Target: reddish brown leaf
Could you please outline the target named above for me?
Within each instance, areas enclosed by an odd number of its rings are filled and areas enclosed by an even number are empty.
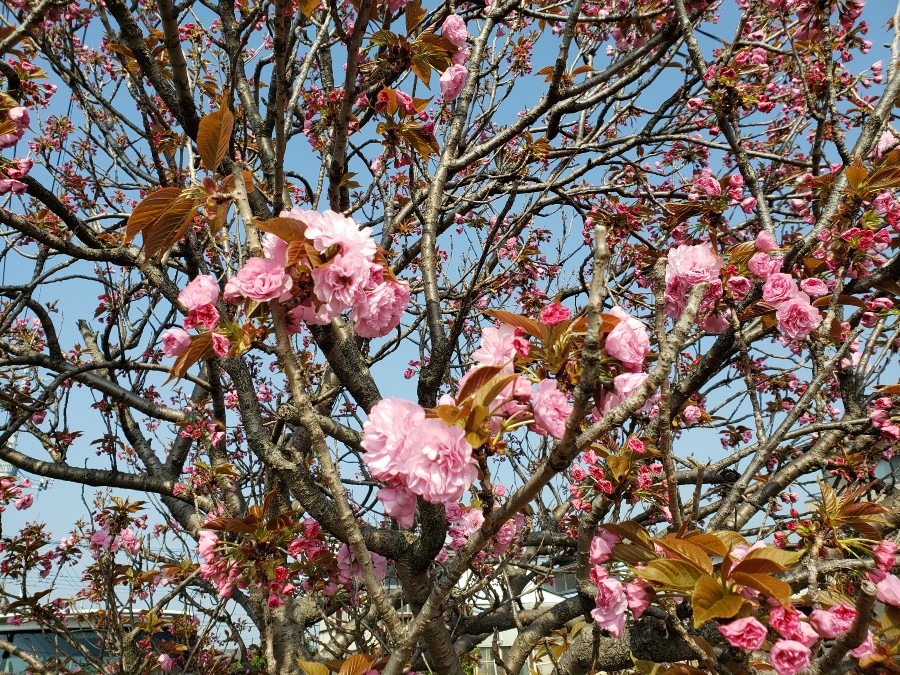
[[[126,242],[130,242],[145,228],[157,220],[182,193],[181,188],[167,187],[156,190],[149,195],[137,205],[128,220],[126,231]]]
[[[420,0],[415,0],[407,4],[405,10],[405,20],[406,32],[408,35],[421,23],[427,12],[422,8]]]
[[[548,330],[545,325],[527,317],[502,310],[486,310],[484,313],[510,326],[521,328],[526,334],[544,341],[548,335]]]
[[[150,258],[160,259],[181,238],[196,215],[199,203],[196,197],[183,194],[177,199],[161,214],[157,220],[142,231],[144,255]]]
[[[200,119],[196,142],[199,154],[204,167],[210,171],[215,171],[221,163],[228,149],[234,125],[234,116],[226,106]]]
[[[740,314],[738,318],[741,321],[747,321],[754,318],[767,315],[774,315],[775,311],[775,308],[761,301],[759,301],[754,303]]]
[[[192,340],[191,344],[186,351],[179,355],[170,370],[170,375],[168,381],[181,379],[187,372],[191,366],[200,361],[211,357],[215,355],[212,343],[212,334],[208,332],[195,336]]]
[[[840,294],[837,298],[838,304],[856,306],[854,307],[866,308],[865,304],[861,299],[845,294]],[[823,296],[814,300],[811,304],[816,307],[826,307],[830,305],[832,298],[831,296]]]
[[[699,570],[707,574],[712,574],[713,570],[712,562],[706,552],[699,547],[687,540],[668,537],[664,539],[654,539],[656,543],[668,552],[681,559],[693,565]]]
[[[730,577],[734,582],[755,590],[779,601],[783,606],[787,606],[790,602],[790,597],[792,592],[789,584],[767,574],[749,574],[742,572],[732,572]]]
[[[306,224],[302,221],[293,218],[277,217],[267,220],[255,220],[254,225],[264,232],[276,235],[286,242],[290,243],[296,241],[306,242],[305,234]]]
[[[474,395],[481,387],[486,385],[492,378],[502,372],[503,368],[499,366],[481,366],[472,370],[466,381],[460,389],[457,395],[457,400],[460,404],[468,398]]]

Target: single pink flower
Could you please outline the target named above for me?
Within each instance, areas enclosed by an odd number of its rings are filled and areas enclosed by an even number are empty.
[[[162,671],[167,673],[172,671],[175,665],[174,661],[170,655],[166,654],[160,654],[157,660],[159,666]]]
[[[762,293],[762,297],[765,302],[775,307],[798,295],[800,292],[796,282],[791,275],[783,273],[772,273],[766,280],[763,286]]]
[[[570,311],[567,307],[555,302],[546,306],[539,314],[539,321],[545,325],[556,325],[568,321],[572,315]]]
[[[776,316],[778,323],[778,328],[783,335],[793,340],[803,340],[822,322],[822,316],[819,310],[811,305],[808,297],[804,294],[799,294],[780,304],[776,312]]]
[[[609,632],[614,637],[621,637],[624,627],[628,605],[624,587],[619,580],[608,576],[597,579],[598,592],[595,599],[596,607],[589,613],[598,627]]]
[[[766,640],[767,628],[754,617],[744,617],[726,624],[718,624],[718,630],[726,639],[732,647],[748,650],[758,650]]]
[[[189,311],[194,310],[207,305],[214,305],[218,299],[219,295],[219,287],[217,282],[212,276],[206,275],[199,275],[189,282],[189,284],[178,294],[178,299]]]
[[[772,274],[780,271],[784,260],[780,257],[771,257],[768,253],[758,252],[752,256],[748,262],[748,269],[756,276],[764,280]]]
[[[373,288],[365,291],[361,302],[354,306],[351,316],[355,321],[357,334],[365,338],[374,338],[386,335],[399,325],[400,320],[409,303],[410,295],[409,285],[405,282],[383,282]]]
[[[712,250],[708,243],[698,245],[680,245],[669,252],[666,273],[667,286],[673,284],[688,287],[703,283],[710,283],[718,279],[722,265],[722,261]]]
[[[180,328],[172,328],[161,334],[162,350],[166,357],[174,357],[178,356],[188,349],[191,343],[191,337],[186,331]]]
[[[406,455],[405,446],[410,432],[425,421],[425,411],[414,403],[401,399],[388,397],[381,400],[372,408],[363,427],[363,436],[361,444],[365,451],[363,459],[374,479],[391,484],[399,480],[399,476],[406,471]]]
[[[427,419],[411,430],[408,440],[405,465],[407,487],[414,493],[435,504],[459,500],[477,477],[476,465],[472,455],[472,448],[465,438],[465,431],[459,426],[449,426],[439,419]]]
[[[555,380],[547,379],[540,382],[532,399],[532,408],[536,425],[539,431],[543,431],[558,440],[562,438],[565,432],[565,423],[572,411],[572,407],[566,395],[558,389]]]
[[[774,236],[764,229],[757,236],[755,240],[755,246],[757,251],[766,252],[776,251],[779,248]]]
[[[339,254],[327,263],[314,269],[311,274],[313,280],[316,296],[324,303],[339,307],[343,310],[365,302],[365,286],[369,280],[371,274],[370,263],[360,256]]]
[[[194,329],[199,327],[203,327],[210,330],[219,324],[220,315],[216,307],[212,304],[208,304],[190,310],[183,323],[185,329]]]
[[[690,405],[685,407],[682,413],[682,417],[686,426],[692,426],[699,422],[702,417],[702,411],[697,405]]]
[[[799,622],[799,613],[791,606],[786,608],[781,605],[776,603],[771,606],[769,612],[769,625],[781,634],[784,638],[791,639],[797,634]]]
[[[230,290],[232,294],[258,301],[264,301],[278,299],[288,294],[292,284],[292,280],[285,272],[283,267],[274,260],[266,258],[252,257],[246,261],[244,265],[229,281],[226,290]]]
[[[442,96],[445,101],[451,101],[456,99],[462,91],[467,81],[468,71],[463,65],[451,64],[440,77],[440,84]]]
[[[876,584],[877,592],[876,598],[882,603],[896,607],[900,607],[900,578],[892,574],[887,574],[884,579]]]
[[[403,487],[397,487],[395,488],[387,487],[379,489],[376,497],[382,502],[386,514],[396,520],[400,526],[407,529],[412,528],[414,523],[417,504],[417,499],[415,494]]]
[[[654,598],[654,593],[651,587],[641,584],[630,582],[625,585],[625,593],[628,607],[635,619],[639,619],[649,606]]]
[[[650,353],[650,341],[643,323],[630,315],[616,305],[608,312],[621,320],[606,337],[605,348],[608,355],[619,360],[626,369],[633,372],[640,371],[643,366],[645,357]]]
[[[230,350],[230,340],[225,336],[214,332],[212,335],[212,344],[214,353],[218,356],[222,357],[227,356]]]
[[[779,675],[794,675],[810,665],[811,661],[811,650],[804,644],[791,640],[780,640],[771,648],[770,655],[771,664]]]
[[[600,534],[592,538],[591,543],[589,557],[589,562],[593,565],[597,565],[606,562],[611,559],[612,551],[615,546],[621,543],[621,539],[616,535],[606,530],[602,530]]]
[[[479,348],[472,353],[472,359],[480,365],[497,366],[511,366],[516,352],[514,346],[515,331],[513,327],[502,323],[499,328],[487,327],[483,329]]]
[[[854,658],[859,659],[865,658],[865,657],[875,653],[875,649],[873,635],[872,631],[868,631],[865,641],[858,647],[850,651],[850,653]]]
[[[443,37],[456,47],[461,47],[465,45],[468,37],[468,33],[466,28],[466,24],[463,18],[456,14],[450,14],[445,20],[441,26],[440,30]]]
[[[727,281],[724,288],[733,294],[735,299],[739,301],[743,299],[746,295],[751,290],[752,286],[751,282],[745,276],[732,276]]]
[[[873,547],[873,554],[877,567],[884,572],[889,572],[897,565],[897,544],[889,540],[883,540]]]
[[[823,280],[815,278],[808,278],[800,281],[800,289],[807,294],[812,297],[824,295],[829,292],[828,287]]]

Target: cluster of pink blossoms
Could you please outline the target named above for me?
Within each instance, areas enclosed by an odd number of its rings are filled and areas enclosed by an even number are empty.
[[[219,542],[219,537],[214,531],[201,529],[199,533],[198,546],[198,551],[203,560],[200,566],[200,573],[201,577],[213,583],[221,597],[226,598],[230,597],[235,588],[247,588],[247,581],[242,579],[241,566],[227,557],[218,554],[217,549]]]
[[[289,212],[282,212],[281,216],[302,221],[306,226],[306,237],[326,260],[323,264],[315,266],[311,272],[313,295],[302,297],[301,303],[287,314],[293,319],[311,324],[325,324],[349,309],[358,335],[366,339],[384,336],[396,327],[409,302],[409,284],[393,280],[386,272],[385,266],[375,261],[377,248],[371,234],[371,228],[359,228],[353,220],[329,209],[323,213],[295,209]],[[276,237],[267,234],[266,245],[267,256],[282,266],[286,263],[287,245]]]
[[[598,589],[595,601],[595,607],[590,613],[595,623],[615,637],[621,636],[626,622],[626,612],[630,610],[635,619],[639,618],[655,598],[653,589],[646,585],[633,582],[623,583],[618,579],[610,575],[607,569],[601,565],[610,560],[613,547],[621,543],[621,538],[604,530],[592,539],[589,560],[593,567],[589,576]]]
[[[16,510],[25,510],[31,507],[34,501],[34,494],[30,492],[23,492],[33,486],[30,480],[26,478],[17,482],[14,478],[4,476],[0,478],[0,515],[5,509],[5,505],[12,502]]]
[[[21,195],[26,191],[27,185],[21,181],[30,171],[33,166],[33,161],[29,158],[17,158],[10,161],[4,160],[0,168],[0,195],[11,193]],[[7,121],[12,123],[14,129],[8,132],[0,135],[0,149],[5,149],[16,145],[26,132],[29,122],[29,113],[25,107],[19,106],[7,110]]]
[[[266,234],[263,239],[264,257],[251,257],[225,284],[221,297],[231,304],[239,304],[245,300],[264,302],[273,300],[291,307],[287,313],[290,331],[299,332],[301,323],[324,325],[349,310],[361,338],[383,337],[397,326],[409,302],[410,295],[408,283],[394,280],[376,260],[377,247],[371,236],[371,228],[360,229],[352,219],[330,210],[322,212],[295,210],[280,215],[302,221],[305,226],[305,236],[322,260],[317,265],[304,258],[296,266],[288,264],[288,243],[273,234]],[[212,344],[216,355],[223,356],[229,352],[230,342],[228,337],[214,330],[219,324],[221,316],[216,306],[220,295],[218,282],[211,276],[201,275],[194,278],[179,295],[179,301],[188,312],[181,328],[171,328],[161,336],[164,355],[172,357],[182,353],[191,345],[190,329],[202,329],[212,332]],[[291,271],[302,281],[295,284]]]
[[[778,329],[786,343],[805,339],[822,321],[821,312],[811,304],[811,296],[823,295],[830,290],[824,282],[816,278],[805,278],[799,285],[791,275],[781,272],[783,258],[769,254],[779,251],[773,235],[763,231],[757,237],[755,243],[757,251],[747,263],[748,272],[763,281],[763,301],[775,308]],[[669,253],[666,274],[666,313],[675,319],[683,312],[689,290],[701,282],[709,285],[699,313],[713,306],[726,289],[740,302],[752,288],[752,281],[743,275],[730,275],[724,288],[720,278],[722,261],[707,244],[677,246]],[[728,321],[724,316],[713,314],[700,319],[701,326],[709,333],[720,333],[728,327]]]
[[[595,415],[602,416],[629,398],[646,380],[648,375],[642,372],[646,356],[650,353],[650,341],[644,323],[633,317],[616,305],[608,312],[620,321],[606,337],[604,349],[607,355],[619,361],[622,371],[612,379],[612,391],[604,391],[595,411]]]
[[[363,458],[373,478],[387,484],[378,493],[387,514],[396,519],[402,527],[413,527],[417,495],[434,504],[444,504],[458,501],[475,480],[477,473],[471,446],[466,440],[464,430],[458,426],[449,426],[439,419],[431,418],[426,419],[425,410],[414,403],[394,398],[385,398],[373,407],[363,428],[362,446],[366,451]]]
[[[513,423],[530,418],[529,428],[539,435],[562,439],[565,432],[565,424],[572,410],[572,406],[564,392],[559,390],[555,380],[547,379],[540,381],[535,388],[526,377],[517,376],[498,394],[490,420],[492,432],[500,431],[502,419]],[[501,368],[502,374],[513,374],[515,356],[522,351],[528,351],[527,343],[516,332],[512,326],[501,324],[498,328],[488,327],[483,330],[479,348],[472,353],[473,364],[469,371],[460,379],[459,386],[463,387],[468,380],[479,368],[489,366]],[[571,314],[567,308],[554,303],[545,308],[540,315],[541,322],[551,326],[569,320]],[[450,396],[446,394],[440,401],[453,406],[457,402]]]
[[[847,632],[852,626],[857,613],[855,608],[843,602],[826,609],[815,609],[807,617],[792,606],[784,606],[774,599],[770,599],[764,604],[768,611],[768,627],[754,617],[743,617],[727,623],[720,623],[719,630],[733,648],[749,650],[760,650],[768,638],[770,628],[779,636],[770,650],[770,662],[778,675],[794,675],[811,664],[813,654],[811,648],[821,640],[833,640]],[[873,554],[878,569],[868,573],[869,579],[876,583],[877,600],[889,605],[900,606],[900,579],[887,572],[897,564],[897,546],[893,542],[883,541],[874,547]],[[875,652],[874,636],[870,630],[863,644],[850,651],[851,657],[861,659]],[[749,549],[765,546],[761,541],[751,547],[741,546],[734,549],[730,556],[739,561]],[[753,601],[760,594],[752,589],[745,588],[742,594]]]
[[[443,73],[440,78],[440,84],[443,100],[451,101],[457,98],[465,86],[468,75],[468,69],[464,66],[470,55],[470,51],[466,44],[469,37],[464,20],[458,14],[450,14],[441,26],[441,35],[458,49],[451,57],[451,64]]]

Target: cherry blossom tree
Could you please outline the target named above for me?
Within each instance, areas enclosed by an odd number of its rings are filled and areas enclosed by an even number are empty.
[[[34,620],[78,650],[80,658],[42,658],[0,639],[35,672],[77,672],[77,662],[115,673],[177,672],[342,675],[470,672],[472,650],[490,644],[498,671],[727,673],[896,672],[900,646],[900,580],[897,569],[900,321],[900,135],[891,127],[900,90],[900,12],[874,0],[498,0],[462,3],[410,1],[6,0],[0,30],[0,218],[4,239],[0,293],[1,459],[31,478],[0,477],[2,609],[10,623]],[[31,482],[41,477],[88,488],[85,513],[73,506],[71,531],[51,533]],[[104,654],[93,653],[75,638],[75,616],[102,636]],[[51,583],[62,569],[78,570],[84,586],[70,598]],[[572,574],[578,590],[547,603],[539,593]],[[27,526],[7,526],[16,510],[29,514]]]

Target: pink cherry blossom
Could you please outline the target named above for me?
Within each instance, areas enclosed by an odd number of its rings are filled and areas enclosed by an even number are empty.
[[[797,634],[799,622],[799,613],[791,606],[785,608],[781,604],[775,603],[770,607],[769,614],[769,625],[781,634],[785,638],[791,639]]]
[[[648,586],[641,584],[630,582],[625,585],[625,593],[628,607],[635,619],[639,619],[649,606],[653,600],[654,594],[653,590]]]
[[[355,320],[357,334],[365,338],[372,338],[381,337],[391,332],[399,323],[401,318],[409,303],[410,295],[409,285],[405,282],[383,282],[371,289],[366,290],[361,301],[354,305],[351,317]]]
[[[372,408],[363,427],[363,436],[361,444],[365,451],[363,459],[373,477],[377,480],[390,484],[395,483],[406,469],[405,462],[405,445],[410,431],[425,421],[425,411],[414,403],[399,398],[384,398]]]
[[[793,340],[804,340],[822,321],[822,316],[819,310],[811,305],[808,296],[802,293],[780,304],[776,312],[776,316],[778,323],[778,328],[783,335]]]
[[[612,549],[617,545],[621,543],[620,537],[606,530],[602,530],[599,535],[592,538],[590,547],[589,560],[590,564],[597,565],[606,562],[611,559]]]
[[[648,376],[646,373],[624,373],[615,377],[613,380],[614,391],[611,393],[604,391],[598,409],[601,414],[605,414],[628,399],[646,380]]]
[[[719,624],[718,629],[732,647],[748,650],[758,650],[766,640],[767,628],[754,617],[744,617],[726,624]]]
[[[468,36],[465,21],[458,14],[450,14],[445,20],[441,26],[440,30],[442,36],[448,40],[452,44],[457,47],[461,47],[466,44]]]
[[[873,547],[873,554],[877,567],[884,572],[889,572],[897,565],[897,544],[889,540],[883,540]]]
[[[687,287],[703,283],[710,283],[718,279],[722,264],[721,258],[714,254],[709,244],[683,245],[676,247],[669,252],[666,273],[667,286],[671,284]]]
[[[414,523],[417,504],[417,500],[416,495],[409,490],[403,487],[388,487],[379,489],[376,497],[382,502],[386,514],[396,519],[399,525],[404,528],[411,528]]]
[[[207,305],[213,305],[218,300],[219,294],[219,287],[217,282],[212,276],[206,275],[199,275],[189,282],[187,286],[178,294],[178,299],[189,311],[194,310]]]
[[[545,325],[556,325],[570,320],[571,314],[570,310],[566,307],[558,303],[553,302],[542,309],[539,315],[539,321]]]
[[[831,639],[849,630],[857,613],[855,609],[845,603],[840,604],[826,611],[818,609],[812,611],[809,618],[809,623],[816,632],[823,637]]]
[[[157,660],[159,666],[162,671],[167,673],[172,671],[175,665],[174,661],[170,655],[166,654],[160,654]]]
[[[283,267],[274,260],[266,258],[252,257],[246,261],[244,265],[229,281],[226,287],[226,299],[232,302],[235,296],[256,300],[260,302],[280,298],[288,293],[292,286],[292,280],[285,272]]]
[[[616,305],[608,312],[621,320],[606,337],[605,348],[607,354],[619,360],[625,369],[633,372],[641,370],[645,358],[650,351],[650,341],[643,323],[628,314]]]
[[[746,295],[751,290],[752,286],[751,282],[745,276],[733,276],[728,279],[725,285],[725,289],[729,291],[733,294],[735,299],[739,301],[743,299]]]
[[[694,426],[702,417],[702,411],[697,405],[690,405],[685,407],[682,413],[682,417],[686,426]]]
[[[768,252],[778,250],[778,245],[773,235],[763,229],[755,238],[755,247],[757,251]]]
[[[767,279],[770,275],[781,270],[783,262],[783,259],[779,257],[773,257],[766,253],[760,252],[753,255],[748,262],[748,269],[755,275],[763,280]]]
[[[800,288],[802,291],[810,296],[820,296],[828,293],[829,291],[828,286],[821,280],[817,278],[808,278],[800,281]]]
[[[191,343],[191,337],[186,331],[180,328],[172,328],[161,334],[162,350],[166,357],[175,357],[187,350]]]
[[[497,366],[511,365],[516,353],[514,346],[515,331],[513,327],[502,323],[499,328],[488,327],[483,329],[479,348],[472,353],[473,360],[480,365]]]
[[[365,285],[371,276],[370,263],[359,256],[340,254],[327,263],[314,269],[311,274],[315,287],[316,296],[323,302],[346,309],[361,303],[365,302]]]
[[[445,101],[451,101],[457,98],[465,86],[468,75],[468,70],[464,66],[456,64],[451,64],[440,77],[440,84],[442,96]]]
[[[476,465],[472,455],[472,448],[465,439],[465,431],[459,426],[449,427],[440,419],[427,419],[411,430],[407,444],[412,450],[406,452],[406,484],[411,491],[432,503],[445,503],[449,501],[458,501],[477,477]]]
[[[185,318],[183,324],[185,329],[193,329],[203,327],[209,330],[213,329],[219,323],[220,315],[216,307],[212,304],[208,304],[192,309]]]
[[[540,431],[544,431],[557,440],[562,439],[565,432],[565,423],[572,411],[572,406],[569,402],[566,395],[558,389],[555,381],[551,379],[545,379],[540,382],[532,399],[532,407],[536,425]]]
[[[776,671],[778,675],[794,675],[810,665],[811,661],[811,652],[809,648],[802,643],[791,640],[780,640],[771,648],[770,655],[771,664]]]
[[[854,658],[859,659],[865,658],[865,657],[875,653],[874,639],[872,631],[868,631],[864,642],[856,648],[851,650],[850,653]]]
[[[262,244],[265,257],[275,261],[280,267],[286,267],[287,263],[287,243],[279,237],[270,233],[266,233],[263,237]]]
[[[900,608],[900,578],[892,574],[887,574],[884,579],[876,584],[877,592],[876,599],[885,604]]]
[[[602,571],[602,577],[597,579],[598,592],[595,599],[596,607],[589,613],[598,627],[609,632],[614,637],[621,637],[625,623],[625,615],[628,605],[624,587],[619,580],[608,576],[603,568],[594,568]]]
[[[230,349],[230,340],[225,336],[214,332],[212,335],[212,344],[214,353],[218,356],[223,357],[229,353]]]
[[[794,297],[800,292],[796,282],[791,275],[783,273],[772,273],[766,280],[763,286],[762,293],[763,300],[772,306],[777,307],[782,303]]]

